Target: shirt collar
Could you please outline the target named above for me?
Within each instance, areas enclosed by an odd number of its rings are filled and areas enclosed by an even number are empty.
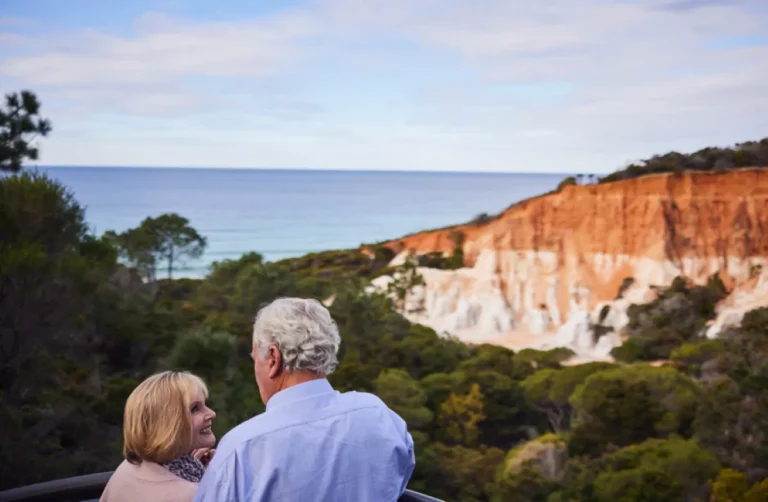
[[[293,402],[317,395],[327,393],[333,392],[334,390],[327,379],[323,378],[301,383],[287,388],[280,391],[271,397],[266,405],[267,410]]]

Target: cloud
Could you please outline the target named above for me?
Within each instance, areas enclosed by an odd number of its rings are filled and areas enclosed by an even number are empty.
[[[310,20],[295,16],[283,16],[261,21],[193,23],[173,20],[159,14],[150,14],[137,21],[137,35],[130,38],[100,33],[89,32],[77,34],[69,43],[71,50],[52,51],[36,55],[12,58],[4,62],[2,73],[8,77],[40,85],[57,86],[127,84],[157,84],[191,76],[224,77],[246,76],[259,77],[274,75],[290,64],[294,56],[290,42],[312,34],[314,28]]]
[[[547,2],[488,0],[481,3],[458,0],[315,0],[259,17],[219,22],[176,18],[160,13],[147,13],[122,32],[76,30],[40,37],[6,33],[18,48],[0,53],[0,80],[41,90],[60,121],[76,121],[66,136],[125,119],[121,134],[136,126],[154,133],[153,148],[130,157],[152,165],[152,152],[187,155],[190,162],[216,157],[204,153],[205,145],[215,145],[224,165],[284,165],[321,164],[328,167],[503,168],[510,166],[559,170],[610,170],[626,159],[670,149],[685,149],[757,138],[768,129],[768,47],[762,34],[768,33],[768,10],[760,0],[551,0]],[[190,139],[184,147],[161,147],[164,139],[176,145],[182,132]],[[118,146],[119,136],[109,140],[115,152],[133,149]],[[64,157],[65,145],[56,143],[55,154]],[[99,155],[109,157],[109,150],[100,146]],[[382,101],[396,105],[373,108]],[[220,144],[230,145],[222,155]]]
[[[437,92],[414,110],[410,122],[445,133],[449,131],[483,131],[507,143],[522,136],[539,148],[558,148],[577,157],[585,150],[618,152],[633,157],[674,148],[682,149],[759,138],[767,128],[768,44],[710,50],[708,41],[716,37],[741,37],[768,32],[768,16],[753,9],[758,3],[742,2],[643,1],[621,3],[596,0],[555,0],[542,5],[518,2],[484,3],[485,9],[463,4],[451,4],[452,12],[441,16],[416,15],[405,7],[404,21],[386,23],[425,43],[461,53],[492,85],[472,85],[461,97]],[[570,82],[572,91],[549,107],[533,107],[514,98],[495,99],[496,106],[485,105],[494,88],[529,83],[542,86],[552,82]],[[616,166],[596,166],[603,171]],[[549,131],[543,136],[533,131]]]
[[[0,25],[23,25],[28,23],[28,20],[22,18],[16,17],[0,17]]]

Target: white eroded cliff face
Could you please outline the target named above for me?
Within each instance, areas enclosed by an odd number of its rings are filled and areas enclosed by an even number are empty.
[[[701,285],[720,268],[716,260],[687,261],[682,269],[669,262],[654,262],[650,260],[598,255],[578,260],[578,273],[568,274],[553,266],[558,258],[550,254],[496,252],[489,250],[481,252],[474,267],[455,270],[441,270],[421,267],[417,269],[424,279],[425,285],[413,288],[406,300],[405,315],[413,322],[422,324],[470,343],[490,342],[516,348],[531,347],[544,349],[562,346],[572,348],[579,358],[590,360],[608,359],[612,348],[621,344],[620,333],[628,322],[627,310],[630,304],[650,301],[654,296],[654,286],[668,286],[676,276],[685,275]],[[705,333],[709,337],[715,337],[725,326],[738,324],[746,311],[768,304],[768,260],[751,260],[745,263],[735,258],[729,261],[729,274],[735,281],[733,293],[718,306],[718,316]],[[594,301],[596,294],[588,285],[585,275],[609,276],[619,270],[634,281],[619,295],[615,292],[612,300]],[[384,292],[391,276],[382,276],[373,281],[374,288]],[[598,324],[611,329],[596,341],[593,327]],[[763,268],[757,276],[754,270]]]
[[[719,174],[695,173],[679,176],[663,175],[646,177],[603,185],[573,187],[515,205],[488,223],[419,233],[385,244],[399,252],[391,264],[402,262],[407,253],[423,254],[437,251],[449,256],[455,245],[451,234],[462,232],[465,268],[457,270],[418,269],[426,284],[411,291],[405,313],[411,320],[470,342],[500,343],[511,348],[567,346],[584,359],[609,359],[610,350],[621,343],[621,332],[628,322],[627,309],[632,303],[645,303],[654,298],[654,287],[666,287],[679,275],[701,285],[717,272],[732,294],[718,306],[718,317],[707,329],[706,336],[715,337],[728,324],[738,324],[746,311],[768,304],[768,171],[756,169]],[[390,277],[376,278],[374,288],[385,289]],[[600,323],[605,334],[595,341],[593,326]]]

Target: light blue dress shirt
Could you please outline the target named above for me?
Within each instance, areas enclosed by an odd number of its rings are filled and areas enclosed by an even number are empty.
[[[415,466],[413,440],[404,421],[376,396],[366,393],[335,391],[325,378],[304,383],[282,390],[269,399],[265,412],[239,425],[222,438],[216,452],[199,485],[194,502],[326,502],[395,502],[403,493]]]

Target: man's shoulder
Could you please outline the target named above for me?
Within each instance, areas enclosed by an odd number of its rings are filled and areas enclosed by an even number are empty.
[[[364,407],[378,407],[387,408],[386,404],[377,396],[371,393],[355,391],[348,391],[346,392],[339,392],[338,399],[345,404],[347,404],[354,408],[355,407],[363,408]]]
[[[405,421],[395,412],[390,408],[377,396],[371,393],[354,391],[350,391],[339,394],[340,400],[344,402],[344,406],[351,412],[359,411],[364,412],[371,410],[379,416],[385,415],[391,419],[395,425],[402,429],[407,427]]]
[[[251,418],[237,425],[223,436],[219,443],[219,447],[216,451],[227,450],[232,450],[237,448],[237,446],[269,431],[271,422],[266,415],[262,413]]]

